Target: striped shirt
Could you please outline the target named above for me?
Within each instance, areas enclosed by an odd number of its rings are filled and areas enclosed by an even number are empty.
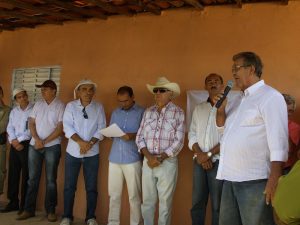
[[[245,90],[243,94],[238,96],[227,105],[226,110],[227,117],[224,128],[224,133],[220,142],[220,158],[217,179],[240,182],[261,179],[266,179],[269,177],[271,161],[286,161],[288,154],[288,121],[286,104],[283,97],[278,91],[267,85],[261,80]]]
[[[181,151],[184,142],[185,128],[184,111],[173,103],[169,102],[161,111],[160,114],[157,110],[157,106],[153,106],[147,109],[144,114],[141,124],[137,134],[136,141],[139,151],[146,147],[151,154],[160,154],[165,152],[169,157],[173,157],[177,155]]]

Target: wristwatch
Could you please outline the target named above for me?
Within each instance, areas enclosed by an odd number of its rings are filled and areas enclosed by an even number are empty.
[[[210,159],[212,156],[212,152],[208,151],[210,152],[207,152],[207,155]]]
[[[89,143],[90,145],[94,145],[95,143],[95,142],[91,140]]]

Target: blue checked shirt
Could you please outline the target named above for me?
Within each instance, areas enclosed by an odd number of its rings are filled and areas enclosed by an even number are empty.
[[[125,133],[137,133],[143,116],[144,109],[136,104],[134,104],[129,110],[125,110],[118,108],[113,111],[111,118],[110,124],[116,123]],[[125,141],[120,138],[113,138],[113,142],[111,150],[109,157],[109,161],[113,163],[122,164],[127,164],[136,162],[141,160],[141,156],[138,151],[137,146],[134,140]]]

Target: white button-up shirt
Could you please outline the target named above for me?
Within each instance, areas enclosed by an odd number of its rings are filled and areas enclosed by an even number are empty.
[[[218,131],[216,124],[216,108],[212,107],[210,102],[206,101],[201,103],[194,108],[193,114],[189,132],[188,135],[189,142],[188,145],[191,151],[192,147],[197,142],[200,148],[204,152],[208,152],[219,143],[220,139],[220,134]],[[212,157],[212,161],[214,162],[219,159],[219,154],[217,154]]]
[[[35,119],[36,128],[37,134],[42,140],[46,139],[57,127],[58,123],[63,121],[62,120],[65,106],[57,97],[49,104],[49,106],[45,100],[40,100],[36,102],[30,115],[31,118]],[[61,138],[60,136],[45,145],[45,147],[50,147],[61,143]],[[30,142],[31,146],[35,144],[35,141],[33,137]]]
[[[28,140],[28,142],[31,138],[31,135],[28,124],[28,119],[31,112],[33,108],[33,104],[29,103],[26,108],[23,111],[20,106],[16,106],[11,112],[9,118],[9,122],[7,127],[8,139],[11,144],[12,140],[16,139],[20,142]]]
[[[65,136],[69,139],[66,151],[72,156],[77,158],[90,157],[95,155],[99,153],[99,143],[94,144],[92,148],[85,154],[80,154],[80,148],[77,142],[72,139],[72,135],[76,134],[85,141],[90,141],[94,137],[100,140],[104,138],[100,131],[102,129],[106,127],[106,120],[104,110],[102,104],[93,101],[88,105],[84,108],[89,119],[85,119],[83,115],[83,107],[80,100],[75,100],[67,104],[63,118],[63,121]]]
[[[238,96],[228,103],[226,111],[227,116],[224,128],[224,133],[221,139],[220,159],[218,171],[217,175],[217,179],[240,182],[245,181],[261,179],[267,179],[270,172],[271,161],[286,161],[288,156],[288,121],[286,104],[283,97],[278,91],[267,85],[261,80],[245,90],[243,95]]]

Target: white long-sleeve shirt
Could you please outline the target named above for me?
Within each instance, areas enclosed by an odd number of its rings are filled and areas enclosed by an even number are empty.
[[[193,146],[197,142],[200,148],[204,152],[208,152],[219,143],[220,139],[220,134],[216,126],[216,108],[212,107],[210,102],[206,101],[207,102],[203,102],[196,106],[193,112],[192,119],[188,136],[189,141],[188,145],[191,151]],[[217,154],[212,157],[212,161],[214,162],[219,159],[219,154]]]
[[[28,124],[28,119],[31,112],[33,108],[33,104],[29,103],[26,108],[27,109],[22,110],[20,106],[18,106],[14,107],[10,114],[9,118],[9,122],[7,127],[8,139],[11,144],[12,140],[16,139],[20,142],[31,139],[31,135]]]
[[[99,143],[94,144],[92,148],[84,155],[80,154],[80,148],[77,142],[74,141],[71,137],[75,134],[79,135],[79,137],[85,141],[90,141],[94,137],[100,141],[104,138],[100,131],[102,129],[106,127],[106,120],[104,110],[102,104],[93,101],[88,105],[85,108],[86,113],[88,117],[87,119],[84,118],[83,113],[83,107],[81,104],[80,100],[75,100],[67,104],[63,118],[63,124],[64,128],[65,136],[69,139],[66,151],[74,157],[79,158],[88,157],[93,156],[99,153]]]
[[[240,95],[228,103],[226,111],[226,120],[223,135],[221,139],[220,152],[220,161],[217,175],[217,179],[240,182],[245,181],[261,179],[267,179],[270,172],[271,161],[286,161],[288,156],[288,121],[286,104],[283,97],[278,91],[267,85],[261,80],[248,88]]]

